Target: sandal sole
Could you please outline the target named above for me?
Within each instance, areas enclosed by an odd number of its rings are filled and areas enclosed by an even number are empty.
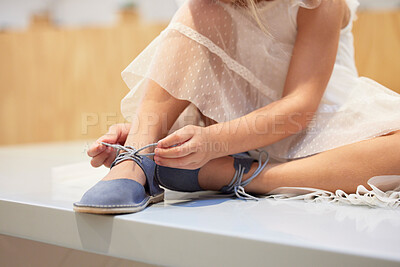
[[[144,209],[148,206],[162,201],[164,200],[164,193],[163,193],[156,196],[150,196],[148,200],[143,205],[134,207],[130,207],[108,208],[98,207],[82,206],[78,206],[74,205],[72,209],[76,212],[82,213],[101,214],[120,214],[133,213],[138,212]]]

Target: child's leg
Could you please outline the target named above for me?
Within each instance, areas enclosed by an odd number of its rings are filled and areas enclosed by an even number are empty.
[[[337,189],[341,189],[347,192],[354,192],[359,184],[366,185],[367,180],[375,175],[400,174],[400,149],[393,149],[400,147],[400,131],[395,134],[387,135],[330,150],[310,157],[279,164],[269,164],[246,188],[247,192],[260,193],[267,193],[273,189],[284,186],[311,187],[333,191]],[[154,143],[165,136],[177,118],[190,102],[176,99],[154,82],[149,80],[147,86],[147,91],[138,110],[138,120],[132,124],[131,131],[125,145],[131,145],[138,148],[150,143]],[[229,156],[212,160],[200,169],[199,176],[199,183],[202,188],[212,190],[218,190],[229,183],[235,171],[233,167],[233,158]],[[130,178],[144,184],[146,180],[141,169],[133,161],[126,161],[115,166],[103,180],[108,180],[120,178]],[[253,164],[252,170],[243,176],[244,181],[256,170],[257,164]],[[150,117],[156,120],[149,123]]]
[[[172,126],[178,117],[189,104],[190,102],[184,100],[180,100],[173,97],[155,82],[151,80],[147,80],[145,95],[137,111],[136,117],[138,120],[132,122],[132,124],[129,135],[125,143],[138,149],[139,148],[148,144],[156,142],[167,135],[168,131]],[[120,178],[127,178],[135,180],[144,185],[145,183],[145,177],[143,171],[132,161],[124,161],[112,168],[108,174],[102,180],[110,180]],[[149,147],[149,152],[152,150]],[[147,150],[142,152],[144,153],[148,151]]]
[[[365,185],[368,189],[367,182],[371,177],[379,175],[400,175],[400,130],[396,133],[344,146],[317,154],[309,157],[284,163],[276,164],[268,164],[266,168],[245,188],[247,192],[263,194],[279,187],[309,187],[333,191],[340,189],[348,193],[354,193],[358,185]],[[234,172],[233,167],[233,159],[229,157],[225,157],[211,161],[202,168],[199,173],[199,183],[202,188],[212,190],[217,190],[228,183],[232,177]],[[257,164],[254,163],[250,172],[244,176],[244,180],[254,172]],[[223,170],[227,171],[223,174],[218,170]]]

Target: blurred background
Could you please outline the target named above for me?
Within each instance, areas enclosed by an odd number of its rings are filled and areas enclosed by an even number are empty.
[[[0,0],[0,145],[4,145],[89,139],[94,139],[105,133],[110,125],[124,121],[120,113],[120,101],[129,90],[120,77],[120,73],[164,28],[182,1],[170,0]],[[355,38],[356,62],[360,75],[369,77],[391,89],[400,93],[400,0],[360,0],[361,6],[353,29]]]

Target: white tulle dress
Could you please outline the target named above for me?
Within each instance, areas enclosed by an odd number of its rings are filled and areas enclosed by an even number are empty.
[[[143,96],[145,79],[152,79],[176,98],[192,102],[175,123],[188,122],[188,118],[199,118],[200,113],[218,122],[228,121],[240,117],[281,98],[297,32],[297,13],[300,8],[317,8],[322,0],[286,0],[262,1],[258,3],[260,15],[266,24],[269,35],[264,33],[249,13],[242,8],[214,0],[188,0],[177,12],[168,26],[122,73],[122,77],[131,90],[121,102],[122,113],[128,121],[134,116]],[[313,120],[305,130],[261,149],[266,150],[272,159],[279,162],[298,159],[341,146],[376,137],[400,129],[400,95],[368,78],[358,76],[354,60],[353,36],[351,30],[356,11],[359,4],[357,0],[346,0],[351,14],[350,23],[341,30],[338,52],[332,75]],[[350,196],[345,195],[342,191],[330,192],[307,188],[281,188],[273,191],[270,197],[281,198],[300,198],[312,201],[340,201],[362,204],[396,207],[400,205],[400,176],[379,176],[369,181],[373,191],[360,187],[357,193]],[[379,188],[390,183],[390,187],[385,186],[385,192]]]

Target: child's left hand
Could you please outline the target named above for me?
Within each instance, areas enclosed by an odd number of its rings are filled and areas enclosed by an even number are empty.
[[[208,132],[206,127],[202,127],[193,125],[187,125],[164,138],[159,141],[155,151],[154,161],[159,165],[168,167],[184,169],[196,169],[205,165],[208,161],[212,159],[212,152],[213,143]]]

